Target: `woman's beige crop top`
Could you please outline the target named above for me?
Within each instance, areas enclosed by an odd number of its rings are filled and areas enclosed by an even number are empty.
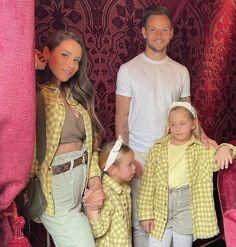
[[[74,143],[81,141],[83,142],[85,139],[86,138],[85,131],[84,121],[82,115],[78,112],[73,112],[73,111],[69,106],[67,102],[64,102],[65,108],[65,119],[64,124],[62,128],[59,144]]]

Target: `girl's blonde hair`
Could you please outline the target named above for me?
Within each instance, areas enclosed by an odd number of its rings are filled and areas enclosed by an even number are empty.
[[[101,170],[105,170],[104,169],[106,165],[106,162],[110,153],[112,149],[115,144],[116,141],[115,141],[107,143],[104,147],[103,147],[99,153],[99,157],[98,164]],[[131,152],[133,152],[131,148],[125,144],[122,144],[114,162],[113,161],[113,165],[119,165],[122,160],[123,156],[128,153]]]
[[[182,109],[186,111],[189,115],[189,116],[192,120],[196,120],[196,126],[193,130],[192,133],[195,137],[196,138],[199,140],[200,140],[201,134],[201,129],[199,125],[199,121],[196,110],[194,107],[195,115],[195,117],[193,114],[189,109],[183,106],[176,106],[174,107],[170,109],[169,108],[167,119],[165,134],[166,135],[170,134],[169,120],[168,122],[170,112],[172,112],[178,109]]]

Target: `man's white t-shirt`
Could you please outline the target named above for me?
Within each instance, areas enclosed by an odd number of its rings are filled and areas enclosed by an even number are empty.
[[[174,101],[179,101],[181,98],[190,96],[190,80],[187,68],[171,59],[167,55],[162,61],[156,61],[149,59],[143,52],[130,61],[122,65],[119,70],[117,79],[116,94],[122,96],[131,97],[131,100],[128,119],[129,139],[129,146],[136,151],[147,153],[153,144],[155,140],[161,138],[164,134],[167,117],[167,111],[170,105]]]

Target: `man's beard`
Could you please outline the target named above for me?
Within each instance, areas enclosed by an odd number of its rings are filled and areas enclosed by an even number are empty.
[[[166,51],[167,47],[167,45],[159,49],[149,43],[147,43],[147,45],[153,52],[158,53],[162,53]]]

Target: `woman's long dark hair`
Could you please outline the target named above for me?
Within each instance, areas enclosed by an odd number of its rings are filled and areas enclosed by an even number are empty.
[[[65,30],[61,30],[56,32],[50,36],[45,45],[51,53],[62,41],[71,39],[74,40],[81,46],[82,50],[82,57],[79,65],[79,69],[74,76],[70,78],[67,82],[62,83],[61,88],[63,90],[65,90],[65,87],[69,87],[73,96],[88,112],[91,119],[92,124],[93,140],[93,150],[97,150],[101,142],[103,131],[103,129],[96,115],[94,106],[95,102],[95,91],[93,85],[88,78],[87,73],[87,59],[86,50],[84,44],[82,40],[76,33]],[[39,77],[39,84],[50,82],[55,82],[56,79],[54,75],[51,71],[48,64],[45,69]]]

